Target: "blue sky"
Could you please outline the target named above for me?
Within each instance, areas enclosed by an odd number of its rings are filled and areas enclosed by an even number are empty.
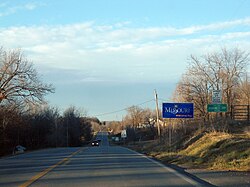
[[[96,0],[0,0],[0,45],[7,49],[21,48],[24,52],[28,59],[32,60],[35,66],[45,82],[52,83],[56,89],[56,93],[45,96],[51,106],[57,106],[63,110],[71,105],[86,109],[90,116],[119,110],[134,105],[151,101],[139,106],[154,108],[153,94],[155,88],[162,99],[169,100],[178,81],[187,68],[189,55],[193,54],[199,56],[206,53],[218,50],[222,47],[232,48],[236,47],[250,51],[250,0],[244,0],[191,0]],[[102,120],[120,120],[127,112],[122,111],[108,115],[97,116]]]

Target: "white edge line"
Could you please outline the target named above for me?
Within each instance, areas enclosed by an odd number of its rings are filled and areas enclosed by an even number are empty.
[[[124,148],[137,154],[138,155],[143,156],[141,157],[145,158],[150,161],[158,165],[159,166],[160,166],[174,174],[179,177],[191,184],[198,187],[203,186],[203,185],[196,181],[186,176],[171,168],[166,166],[163,164],[148,157],[147,156],[137,152],[128,148],[125,148],[124,146]]]

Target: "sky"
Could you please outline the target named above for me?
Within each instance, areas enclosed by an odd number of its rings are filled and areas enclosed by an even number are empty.
[[[190,55],[201,56],[208,53],[217,51],[224,47],[231,49],[237,47],[242,50],[249,51],[250,47],[250,0],[139,0],[12,0],[0,0],[0,45],[6,49],[21,49],[27,58],[32,62],[39,73],[43,82],[53,84],[56,92],[45,97],[50,106],[57,107],[63,111],[70,106],[74,106],[86,110],[89,116],[97,116],[101,121],[112,120],[121,120],[126,114],[126,108],[135,105],[145,108],[155,109],[154,90],[158,92],[159,102],[171,101],[175,87],[187,69]]]

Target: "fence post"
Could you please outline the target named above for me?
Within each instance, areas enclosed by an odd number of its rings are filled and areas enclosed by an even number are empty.
[[[231,119],[234,119],[234,115],[233,111],[234,109],[233,105],[231,105]]]
[[[247,108],[248,113],[247,114],[247,118],[249,122],[250,120],[250,105],[248,105]]]

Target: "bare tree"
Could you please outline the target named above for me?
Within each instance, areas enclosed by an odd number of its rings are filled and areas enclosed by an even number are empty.
[[[34,103],[42,103],[44,95],[50,92],[54,92],[54,88],[50,85],[42,83],[39,78],[37,73],[32,64],[32,63],[27,60],[22,53],[21,50],[5,51],[0,47],[0,102],[16,103],[17,101],[25,103],[31,102]]]
[[[143,109],[137,106],[132,106],[127,109],[127,113],[128,113],[126,118],[128,122],[129,124],[130,122],[130,126],[131,124],[133,128],[136,128],[139,124],[140,123],[142,122],[142,113]]]
[[[117,134],[121,132],[123,128],[122,123],[119,121],[112,121],[110,122],[109,122],[106,124],[107,130],[111,131],[113,134]]]
[[[245,104],[250,105],[250,80],[248,76],[248,74],[246,74],[244,79],[242,79],[240,86],[240,93],[241,97],[240,97],[238,102],[241,104]]]
[[[180,100],[184,102],[194,102],[196,110],[195,111],[196,117],[202,117],[204,121],[208,121],[212,115],[206,111],[207,104],[211,103],[212,90],[222,90],[223,100],[222,102],[227,104],[230,111],[231,105],[237,103],[240,98],[242,98],[242,94],[240,92],[240,86],[242,82],[243,75],[246,73],[247,67],[249,63],[249,54],[236,48],[231,50],[225,49],[225,48],[220,51],[208,54],[198,57],[191,55],[190,62],[188,70],[181,80],[177,86],[175,93],[175,99]],[[247,93],[247,89],[244,89],[244,93]]]
[[[222,89],[224,93],[225,101],[228,104],[229,108],[232,104],[236,104],[237,100],[243,96],[239,93],[239,88],[241,80],[244,79],[244,75],[246,74],[247,66],[248,65],[250,60],[249,57],[250,54],[240,50],[236,48],[237,49],[235,49],[231,51],[224,49],[222,51],[222,61],[223,67],[221,73],[222,73],[221,78]]]

